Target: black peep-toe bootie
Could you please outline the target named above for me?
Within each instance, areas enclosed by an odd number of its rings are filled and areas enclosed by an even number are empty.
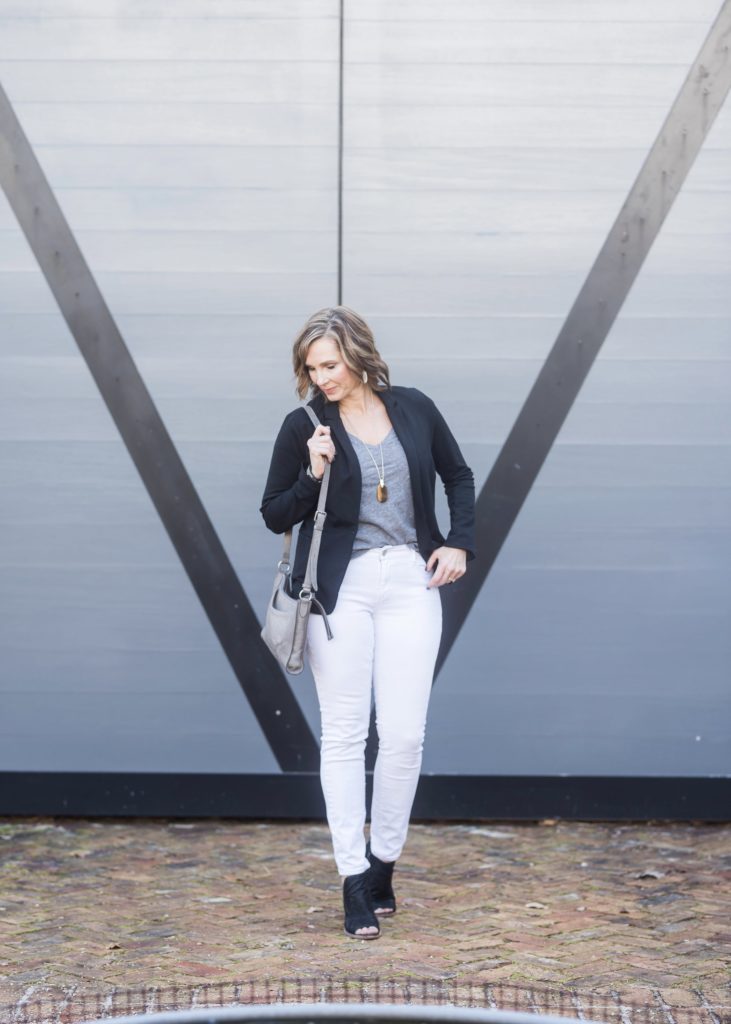
[[[388,863],[382,861],[373,854],[368,843],[366,849],[366,855],[371,865],[370,876],[370,890],[374,913],[378,916],[390,916],[396,912],[396,904],[394,892],[392,885],[392,878],[395,862]]]
[[[343,900],[345,913],[344,926],[345,934],[354,938],[366,940],[377,939],[380,934],[380,928],[372,906],[369,881],[370,868],[361,873],[345,877],[343,885]],[[357,933],[358,928],[376,927],[378,931],[370,933]]]

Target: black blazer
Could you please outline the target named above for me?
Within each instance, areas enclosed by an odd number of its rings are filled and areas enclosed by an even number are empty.
[[[468,560],[475,557],[474,479],[446,422],[432,400],[415,388],[396,386],[376,393],[384,404],[407,459],[411,479],[418,547],[425,560],[441,545],[465,549]],[[292,573],[293,587],[297,593],[304,579],[320,485],[305,474],[310,461],[307,443],[315,428],[302,406],[288,413],[277,436],[260,511],[268,528],[280,535],[301,521]],[[337,454],[331,466],[330,481],[325,509],[327,513],[318,562],[318,598],[328,614],[335,608],[338,592],[352,554],[352,548],[358,525],[362,485],[359,461],[340,418],[339,405],[319,393],[308,403],[323,425],[329,425]],[[451,524],[446,540],[439,531],[434,505],[435,470],[442,479],[448,500]]]

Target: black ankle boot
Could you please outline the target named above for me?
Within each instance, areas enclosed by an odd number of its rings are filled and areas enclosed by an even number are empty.
[[[344,930],[347,936],[359,939],[368,940],[379,938],[380,928],[372,906],[369,880],[370,868],[361,873],[345,877],[343,885],[343,900],[345,913]],[[357,933],[358,928],[376,927],[378,931],[367,933]]]
[[[370,876],[370,890],[374,913],[378,916],[390,916],[396,912],[396,904],[394,892],[392,885],[392,878],[395,862],[388,863],[382,861],[373,854],[368,843],[366,847],[366,855],[371,865]]]

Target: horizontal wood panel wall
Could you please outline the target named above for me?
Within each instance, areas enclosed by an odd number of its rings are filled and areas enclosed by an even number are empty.
[[[728,402],[731,395],[730,294],[727,284],[731,195],[721,167],[729,168],[729,114],[719,119],[510,534],[438,680],[430,713],[431,733],[424,764],[429,772],[546,773],[672,774],[680,763],[689,775],[729,771],[729,584],[731,472]],[[455,8],[428,2],[397,13],[390,4],[355,3],[346,26],[345,290],[354,306],[369,310],[399,380],[439,396],[482,484],[719,8],[639,4],[632,10],[614,5],[497,5],[462,2]]]
[[[717,2],[527,2],[345,2],[343,32],[342,253],[338,245],[339,2],[188,0],[178,3],[6,0],[0,6],[0,78],[253,605],[263,609],[279,545],[257,513],[272,440],[294,397],[288,354],[292,335],[310,311],[336,300],[340,258],[344,300],[371,321],[395,383],[417,385],[438,400],[481,486],[716,13]],[[727,774],[731,741],[728,686],[731,534],[731,302],[729,298],[731,113],[722,111],[436,683],[423,769],[435,774],[667,776]],[[0,770],[272,773],[277,767],[6,201],[0,196],[0,606]],[[319,718],[309,676],[292,684],[316,736]]]
[[[0,75],[11,101],[251,602],[261,608],[279,546],[257,513],[272,436],[294,397],[288,355],[290,340],[306,312],[334,299],[337,277],[339,10],[338,2],[136,4],[64,2],[60,4],[0,5]],[[21,770],[205,771],[268,772],[278,765],[262,733],[5,199],[0,202],[0,457],[4,490],[1,544],[1,767]]]

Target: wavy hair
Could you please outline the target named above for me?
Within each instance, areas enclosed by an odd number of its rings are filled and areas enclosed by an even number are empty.
[[[365,370],[368,378],[367,383],[375,390],[385,390],[390,388],[389,369],[377,350],[372,332],[365,320],[354,311],[346,306],[325,307],[310,316],[295,338],[292,354],[297,393],[301,400],[315,395],[319,390],[312,382],[306,367],[307,353],[312,343],[326,336],[335,341],[346,365],[360,378]]]

